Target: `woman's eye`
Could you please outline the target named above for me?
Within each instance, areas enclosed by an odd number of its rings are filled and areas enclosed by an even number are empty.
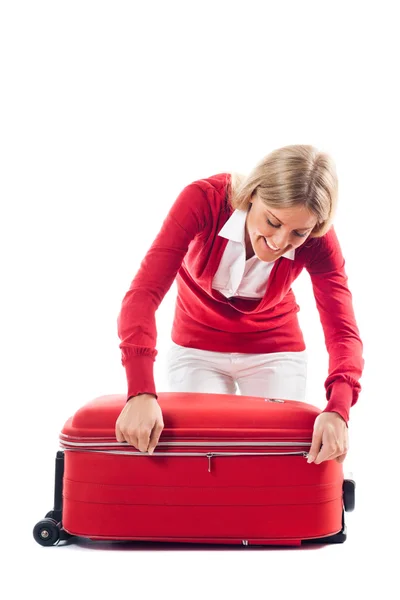
[[[268,224],[273,227],[275,228],[279,228],[280,226],[280,224],[274,225],[268,218],[267,220]],[[299,232],[294,232],[297,237],[299,237],[303,238],[307,236],[307,233],[303,234],[297,233]]]
[[[268,224],[275,228],[279,228],[280,225],[279,224],[277,225],[273,225],[275,224],[271,223],[269,219],[267,219]]]

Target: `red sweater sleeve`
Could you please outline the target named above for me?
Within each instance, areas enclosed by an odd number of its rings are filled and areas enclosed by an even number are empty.
[[[324,333],[326,347],[329,355],[329,373],[324,385],[328,402],[323,412],[338,412],[348,423],[350,407],[356,403],[361,389],[359,381],[364,367],[363,348],[355,318],[352,302],[352,296],[347,284],[348,278],[345,271],[345,262],[333,225],[323,237],[317,239],[312,258],[305,266],[310,275],[317,307]]]
[[[155,313],[161,302],[173,283],[191,241],[204,226],[205,221],[210,213],[206,192],[197,183],[191,183],[180,192],[163,223],[161,229],[144,258],[136,275],[123,299],[121,309],[117,319],[118,335],[120,339],[121,361],[126,370],[127,382],[127,399],[142,393],[152,393],[157,398],[154,379],[153,366],[157,354],[156,345],[157,337]]]

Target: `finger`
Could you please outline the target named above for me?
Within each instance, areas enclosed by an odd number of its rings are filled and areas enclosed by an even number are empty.
[[[328,446],[330,445],[325,444],[316,458],[314,462],[314,464],[319,464],[326,460],[331,460],[337,456],[338,456],[339,452],[338,452],[336,447]]]
[[[330,436],[331,441],[330,444],[331,450],[330,454],[324,455],[319,462],[323,462],[323,460],[335,460],[340,463],[344,460],[348,450],[348,447],[346,443],[339,440]],[[342,460],[337,460],[342,456],[344,456]]]
[[[326,460],[331,460],[342,454],[344,450],[344,445],[336,436],[336,432],[329,427],[323,430],[322,439],[322,447],[318,455],[314,461],[315,464],[319,464]]]
[[[149,444],[150,435],[150,431],[147,429],[140,429],[138,433],[139,450],[142,452],[147,452]]]
[[[338,457],[336,459],[339,464],[343,463],[346,458],[347,454],[349,450],[349,444],[347,436],[344,442],[342,451]]]
[[[312,443],[310,448],[309,455],[307,461],[309,463],[314,462],[315,458],[320,450],[322,442],[322,431],[319,431],[315,430],[313,434]]]
[[[120,427],[118,420],[117,421],[115,427],[115,433],[117,441],[122,443],[123,442],[125,441],[125,438],[123,433]]]
[[[120,431],[119,427],[116,426],[115,431],[115,436],[117,441],[119,442],[123,442],[124,440],[124,438],[121,432]]]
[[[128,444],[137,448],[137,438],[136,431],[132,428],[126,427],[124,427],[120,429],[121,436],[123,437],[122,441],[124,441]]]
[[[159,423],[157,424],[156,424],[152,431],[148,450],[149,454],[153,454],[154,450],[158,443],[163,429],[164,425],[160,423]]]
[[[127,443],[132,446],[138,450],[139,450],[139,446],[138,437],[135,433],[131,432],[127,432],[126,434],[125,432],[125,438]]]
[[[336,458],[336,460],[339,464],[343,463],[347,455],[347,452],[344,453],[340,456]]]

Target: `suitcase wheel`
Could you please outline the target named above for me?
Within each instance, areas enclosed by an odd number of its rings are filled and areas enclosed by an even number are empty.
[[[350,512],[354,510],[355,504],[355,481],[350,479],[344,479],[343,484],[343,498],[344,508],[346,512]]]
[[[60,529],[58,524],[55,519],[49,518],[45,518],[36,524],[33,530],[33,536],[36,542],[43,546],[50,546],[56,544],[60,538]]]

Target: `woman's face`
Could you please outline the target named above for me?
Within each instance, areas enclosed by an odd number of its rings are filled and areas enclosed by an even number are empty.
[[[246,219],[245,236],[247,254],[252,254],[252,249],[259,259],[266,262],[273,261],[290,250],[298,247],[306,241],[317,221],[317,217],[311,213],[303,206],[283,209],[270,208],[255,194],[252,199]]]

